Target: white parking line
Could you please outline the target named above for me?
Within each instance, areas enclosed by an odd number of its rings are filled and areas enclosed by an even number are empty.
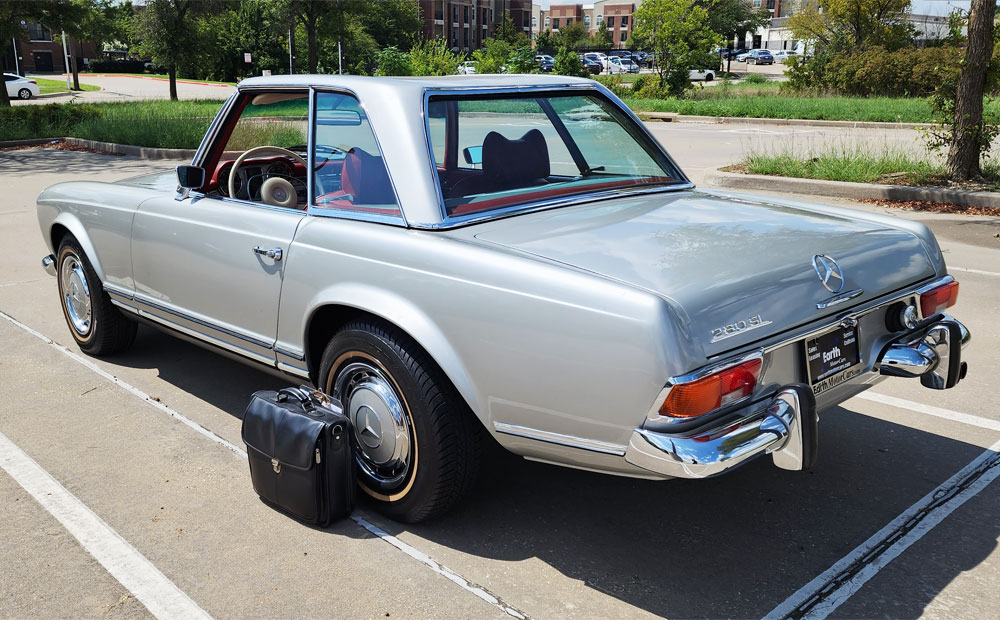
[[[1000,273],[976,269],[951,266],[947,269],[952,270],[978,274],[996,277],[1000,277]]]
[[[917,412],[990,430],[1000,431],[1000,421],[945,409],[868,391],[858,395],[859,398]]]
[[[0,466],[50,514],[60,522],[98,562],[159,620],[211,619],[208,614],[164,575],[144,556],[2,433],[0,433]]]
[[[926,534],[958,508],[985,488],[1000,475],[1000,440],[960,471],[919,500],[843,558],[797,591],[765,616],[765,620],[790,618],[824,619],[854,594],[883,568]]]
[[[160,410],[206,437],[225,446],[243,459],[247,458],[246,451],[230,442],[166,405],[152,398],[143,391],[105,371],[95,364],[0,310],[0,316],[21,329],[48,344],[70,358]],[[521,619],[528,619],[528,615],[509,604],[485,588],[475,584],[408,544],[359,516],[352,515],[352,519],[371,533],[428,567],[435,572],[510,616]],[[185,617],[196,618],[199,616],[190,614]],[[81,502],[80,506],[89,511]],[[60,484],[53,479],[54,484]],[[91,513],[95,519],[100,519]]]

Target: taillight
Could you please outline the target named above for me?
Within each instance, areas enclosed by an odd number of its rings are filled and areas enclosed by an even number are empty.
[[[957,301],[959,289],[959,282],[953,281],[923,293],[920,298],[921,309],[923,317],[927,318],[936,314],[954,305]]]
[[[754,359],[707,376],[692,382],[673,386],[659,411],[660,415],[678,418],[690,418],[705,414],[737,401],[751,394],[756,385],[762,365],[761,359]]]
[[[37,82],[34,80],[29,80],[29,83],[37,85]]]

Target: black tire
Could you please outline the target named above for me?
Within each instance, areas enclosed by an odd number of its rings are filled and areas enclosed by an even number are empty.
[[[27,88],[23,88],[18,91],[18,97],[22,100],[27,100],[31,99],[32,95],[31,91]]]
[[[706,74],[705,80],[706,82],[710,82],[714,79],[714,75],[710,72]]]
[[[105,356],[123,352],[130,347],[136,337],[137,325],[114,306],[86,255],[73,235],[66,235],[60,244],[56,259],[56,275],[61,307],[71,334],[78,345],[85,353],[95,356]],[[75,291],[65,289],[74,285],[73,281],[67,282],[63,272],[67,269],[76,272],[76,285],[90,300],[89,322],[81,321],[68,297]]]
[[[335,333],[323,353],[317,387],[341,400],[355,427],[352,439],[355,449],[359,486],[382,513],[396,520],[411,523],[427,520],[447,512],[473,487],[478,477],[483,432],[478,421],[440,368],[412,338],[394,326],[374,319],[354,320]],[[397,423],[395,445],[401,436],[408,436],[408,465],[390,459],[384,470],[376,463],[378,455],[365,452],[381,450],[388,430],[376,410],[385,405],[385,400],[375,402],[374,409],[353,401],[371,402],[371,391],[366,392],[363,385],[370,380],[393,392],[386,398],[395,400],[405,417],[405,433]],[[378,432],[365,437],[370,421],[373,416],[378,424]]]

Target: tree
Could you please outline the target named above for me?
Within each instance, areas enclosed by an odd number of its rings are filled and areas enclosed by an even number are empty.
[[[910,0],[801,0],[796,11],[788,20],[788,26],[795,38],[816,42],[818,47],[828,47],[832,51],[851,51],[862,50],[872,45],[879,45],[891,52],[912,42],[914,30],[909,20]]]
[[[983,98],[987,77],[987,70],[994,48],[996,0],[972,0],[968,20],[968,39],[962,73],[959,78],[954,106],[951,143],[947,159],[948,176],[956,180],[977,179],[981,177],[980,158],[984,146],[988,148],[996,134],[995,128],[987,128],[983,118]]]
[[[706,8],[695,5],[694,0],[646,0],[634,14],[635,24],[632,35],[642,48],[653,50],[656,55],[661,87],[668,89],[671,94],[680,94],[690,86],[689,72],[692,67],[713,61],[712,49],[720,44],[721,38],[708,27],[708,16]]]
[[[506,66],[506,72],[514,74],[528,74],[540,72],[540,65],[535,59],[535,51],[528,45],[520,45],[510,52]]]
[[[0,54],[6,56],[8,48],[13,39],[22,39],[26,33],[24,28],[20,25],[22,21],[26,22],[53,23],[60,21],[61,5],[57,0],[2,0],[0,6]],[[10,103],[7,91],[4,87],[0,92],[0,107],[9,107]]]
[[[408,53],[403,52],[394,46],[390,46],[380,51],[377,55],[377,67],[375,75],[380,76],[404,76],[411,75],[411,63]]]
[[[308,73],[314,74],[318,72],[319,45],[317,38],[321,22],[333,18],[335,14],[339,13],[341,18],[337,22],[337,34],[342,34],[344,3],[325,0],[286,0],[286,5],[282,8],[303,26],[306,36]],[[346,2],[352,9],[356,3]],[[333,29],[325,29],[324,32],[329,32]]]
[[[559,34],[561,41],[561,45],[573,50],[583,45],[588,39],[588,33],[587,29],[582,22],[578,21],[565,26],[561,29]]]
[[[194,57],[202,45],[196,19],[199,15],[211,13],[219,8],[219,3],[208,0],[148,0],[145,9],[136,15],[134,26],[134,35],[139,41],[138,48],[140,53],[150,56],[153,61],[166,67],[168,71],[170,100],[178,100],[176,82],[178,66],[183,62]]]
[[[68,0],[60,3],[58,12],[47,25],[67,33],[66,45],[71,55],[71,65],[69,69],[72,74],[73,90],[80,90],[78,57],[82,55],[82,41],[89,41],[102,44],[112,27],[101,6],[111,4],[106,0],[100,3],[93,0]],[[74,51],[74,43],[78,49]]]
[[[497,25],[492,38],[505,42],[513,46],[523,43],[526,39],[524,32],[517,29],[514,23],[509,11],[505,11],[502,16],[500,21]]]
[[[477,74],[491,74],[502,73],[506,71],[506,64],[514,48],[508,41],[492,37],[484,40],[483,47],[474,51],[472,55]]]
[[[698,0],[697,4],[705,8],[708,12],[708,24],[711,29],[722,37],[724,41],[730,42],[736,37],[743,39],[747,32],[755,32],[760,28],[769,25],[772,14],[771,10],[764,8],[754,9],[751,0]]]
[[[254,69],[268,69],[274,72],[280,71],[287,63],[287,51],[284,45],[288,33],[286,16],[280,11],[280,6],[267,0],[245,0],[228,6],[226,10],[210,18],[202,30],[202,38],[206,40],[214,39],[215,45],[208,57],[201,76],[222,81],[234,81],[246,75],[248,66],[244,61],[244,53],[250,53]]]
[[[557,74],[578,77],[589,77],[589,72],[585,70],[577,53],[564,45],[559,50],[554,60],[553,72]]]
[[[551,30],[547,29],[540,32],[536,37],[534,42],[536,50],[544,50],[546,51],[554,49],[555,45],[554,37]]]
[[[380,48],[394,45],[402,49],[409,49],[421,32],[423,24],[418,3],[413,0],[380,0],[376,2],[365,2],[359,5],[347,7],[349,13],[357,12],[360,16],[360,22],[363,28],[374,40]]]
[[[606,22],[602,21],[592,39],[590,43],[592,48],[605,49],[609,49],[614,46],[612,34],[607,26]]]
[[[417,42],[409,53],[411,68],[411,75],[424,76],[436,76],[453,75],[457,73],[457,69],[462,57],[452,52],[444,38],[435,39]]]

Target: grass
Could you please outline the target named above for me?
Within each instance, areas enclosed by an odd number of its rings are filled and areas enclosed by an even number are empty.
[[[943,162],[926,154],[915,154],[890,145],[874,146],[870,144],[825,145],[821,150],[797,150],[789,148],[775,152],[750,151],[737,166],[730,167],[735,171],[756,174],[864,183],[880,183],[919,186],[947,185],[947,177]],[[1000,182],[1000,163],[988,160],[983,167],[984,176],[994,191]]]
[[[116,77],[120,76],[127,77],[150,78],[168,79],[170,77],[166,74],[124,73],[104,73],[96,72],[100,75],[106,75],[110,77]],[[235,86],[237,82],[227,82],[207,80],[192,78],[186,78],[178,76],[177,81],[188,81],[209,84],[219,84]],[[87,75],[82,73],[81,73],[81,75]]]
[[[65,80],[30,78],[36,81],[40,89],[40,94],[48,94],[62,92],[69,92]],[[99,91],[100,87],[80,83],[80,91]]]

